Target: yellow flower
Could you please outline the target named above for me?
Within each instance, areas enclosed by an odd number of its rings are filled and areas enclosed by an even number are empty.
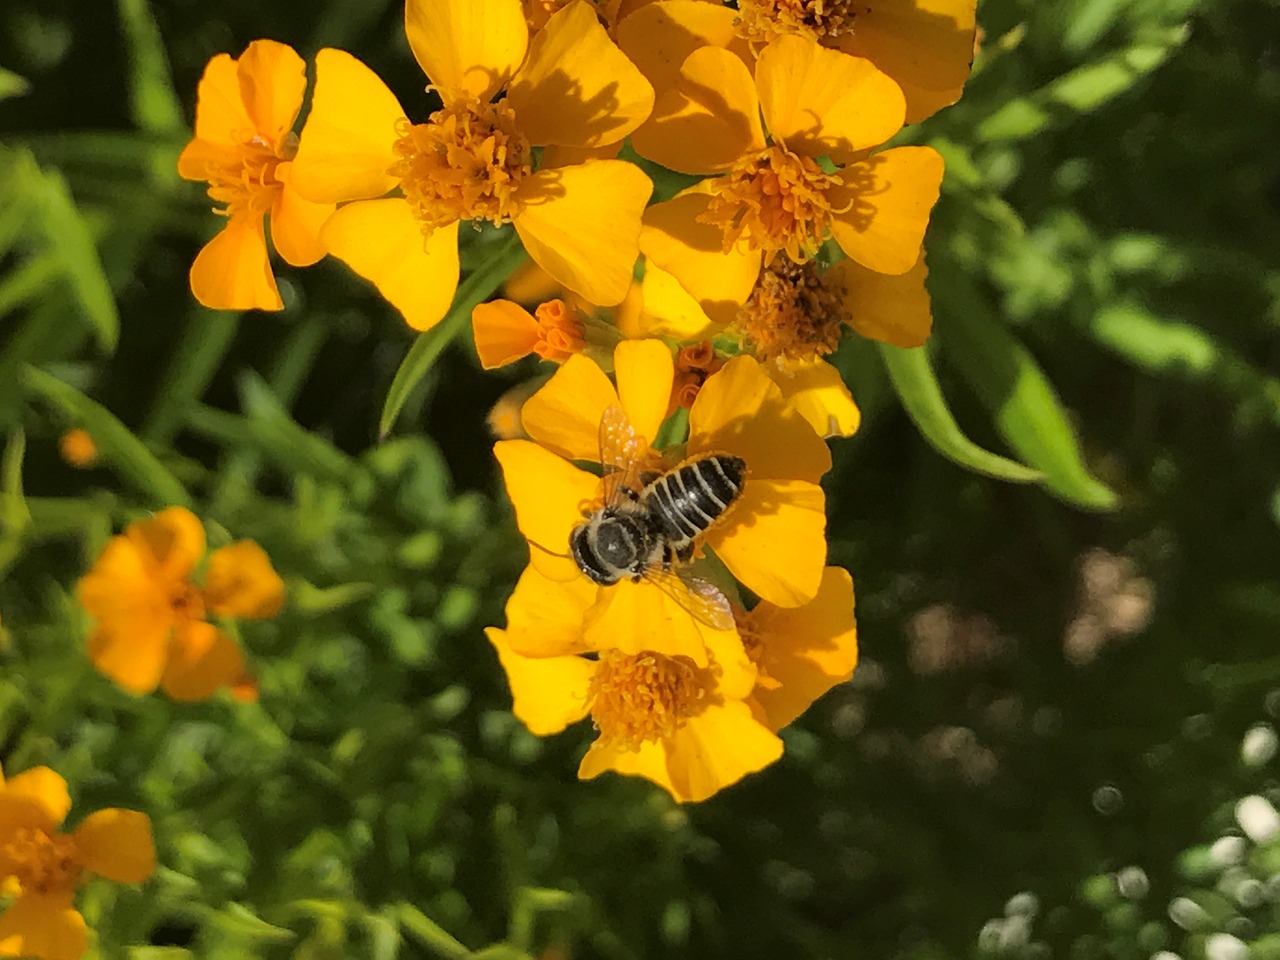
[[[942,157],[930,147],[897,147],[866,157],[865,152],[893,135],[903,125],[903,98],[895,83],[864,59],[848,56],[794,36],[782,38],[761,51],[753,78],[739,57],[715,46],[699,48],[683,62],[676,85],[658,98],[652,118],[631,137],[636,152],[678,171],[719,175],[646,212],[641,248],[656,265],[676,275],[706,272],[716,300],[743,303],[756,281],[761,265],[782,252],[795,262],[810,260],[829,236],[858,264],[880,273],[905,274],[917,263],[931,208],[937,199],[943,168]],[[760,123],[763,112],[770,139]]]
[[[243,686],[245,666],[237,643],[206,620],[206,615],[230,618],[258,619],[276,616],[284,602],[284,585],[262,548],[251,541],[239,541],[210,554],[203,588],[192,582],[192,575],[206,548],[204,530],[196,516],[182,507],[169,507],[148,520],[131,523],[124,534],[112,538],[92,568],[77,584],[77,599],[98,624],[88,640],[88,653],[96,668],[130,693],[145,694],[160,686],[175,700],[204,700],[224,686]]]
[[[74,467],[82,469],[92,466],[96,463],[98,453],[97,447],[89,433],[81,428],[73,428],[65,433],[61,438],[59,444],[60,454],[65,462]]]
[[[332,204],[314,203],[301,197],[291,184],[291,162],[298,141],[291,129],[302,106],[306,86],[305,63],[289,46],[269,40],[256,40],[236,60],[223,53],[211,59],[198,86],[195,136],[179,156],[178,171],[184,179],[209,182],[209,196],[220,206],[214,211],[227,218],[226,226],[200,251],[190,270],[191,289],[198,302],[213,309],[282,309],[283,304],[269,265],[263,217],[270,214],[272,241],[278,253],[293,266],[308,266],[325,254],[318,240],[321,225],[334,209]]]
[[[763,601],[748,612],[735,614],[738,630],[758,674],[751,701],[770,730],[777,731],[790,724],[816,700],[834,686],[851,678],[858,658],[852,577],[840,567],[827,567],[817,596],[809,603],[789,610]]]
[[[629,15],[625,12],[616,32],[619,44],[660,91],[686,57],[700,46],[713,45],[729,49],[750,65],[754,51],[783,36],[796,35],[871,61],[901,87],[906,99],[906,123],[916,123],[960,98],[974,53],[976,0],[739,0],[737,10],[681,0],[659,0]]]
[[[830,467],[830,455],[825,445],[785,401],[754,359],[739,356],[706,379],[689,412],[689,436],[682,455],[730,454],[745,461],[746,478],[741,494],[705,533],[705,542],[733,575],[755,594],[783,606],[803,605],[817,593],[825,560],[825,499],[817,481]],[[651,444],[668,412],[674,381],[674,364],[669,347],[657,340],[632,340],[618,344],[614,358],[616,389],[599,366],[581,355],[570,358],[523,407],[524,427],[534,441],[503,441],[494,446],[521,531],[531,544],[531,561],[543,574],[560,581],[586,578],[568,555],[570,532],[583,519],[583,505],[602,501],[602,480],[571,461],[600,462],[600,424],[607,408],[619,405],[638,434]],[[619,647],[629,653],[652,647],[637,620],[662,607],[663,593],[646,582],[625,581],[599,589],[599,623],[608,623],[593,648]],[[696,640],[669,649],[696,657]],[[609,642],[612,630],[626,641]]]
[[[71,834],[57,832],[71,805],[64,779],[48,767],[36,767],[6,780],[0,774],[0,883],[18,894],[0,918],[0,957],[35,957],[41,960],[77,960],[88,949],[84,917],[73,907],[74,892],[88,872],[120,883],[139,884],[152,875],[156,863],[150,820],[143,812],[110,808],[88,815]]]
[[[594,598],[578,584],[551,582],[530,566],[508,605],[509,630],[487,629],[486,634],[497,651],[511,686],[514,713],[535,735],[550,735],[589,715],[599,735],[580,763],[579,776],[588,780],[607,770],[645,777],[667,790],[678,801],[698,801],[779,759],[783,742],[754,715],[748,704],[757,673],[736,635],[730,631],[709,633],[703,659],[642,648],[633,652],[606,648],[595,659],[563,652],[588,646],[583,626]]]
[[[521,0],[407,0],[406,29],[412,51],[444,103],[425,123],[411,124],[394,96],[372,71],[349,54],[330,49],[319,51],[313,104],[294,163],[294,184],[313,201],[348,202],[326,223],[322,236],[326,249],[372,283],[415,329],[429,329],[446,314],[458,282],[457,232],[460,221],[512,223],[530,256],[555,279],[597,304],[613,305],[625,297],[638,253],[639,218],[653,186],[635,165],[607,158],[534,169],[534,147],[591,148],[616,143],[642,123],[652,108],[653,89],[608,37],[589,2],[577,0],[553,15],[531,41]]]

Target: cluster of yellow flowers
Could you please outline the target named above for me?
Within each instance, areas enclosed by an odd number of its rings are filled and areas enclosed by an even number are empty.
[[[343,50],[319,50],[307,122],[293,133],[306,93],[306,64],[286,45],[264,40],[210,63],[200,84],[196,135],[179,160],[183,176],[207,182],[228,223],[193,263],[191,285],[199,301],[218,308],[280,308],[264,236],[266,214],[277,253],[295,266],[332,254],[373,285],[415,330],[428,330],[447,314],[459,284],[458,225],[511,224],[539,277],[511,278],[511,297],[477,306],[472,317],[477,353],[487,369],[533,354],[562,366],[542,388],[495,413],[498,459],[532,559],[507,607],[508,628],[488,631],[511,681],[515,712],[535,733],[548,734],[589,713],[600,735],[579,770],[587,778],[609,768],[650,778],[681,800],[699,800],[780,756],[778,731],[856,666],[853,588],[847,572],[826,566],[824,475],[831,463],[824,439],[854,433],[860,414],[829,355],[849,329],[906,348],[924,343],[932,326],[922,239],[942,180],[943,159],[930,147],[881,145],[960,96],[973,53],[975,0],[743,0],[732,6],[713,0],[406,0],[407,41],[440,105],[417,123],[373,71]],[[663,202],[650,203],[656,167],[701,179]],[[515,294],[532,281],[546,297]]]

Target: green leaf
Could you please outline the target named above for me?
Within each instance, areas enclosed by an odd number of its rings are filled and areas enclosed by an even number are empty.
[[[239,904],[232,903],[208,918],[207,924],[220,934],[239,940],[260,943],[285,943],[295,940],[297,935],[291,930],[270,924]]]
[[[184,130],[186,126],[179,99],[176,93],[162,38],[147,0],[118,0],[117,6],[128,50],[131,70],[130,97],[131,112],[135,122],[142,130],[152,133],[174,133]]]
[[[947,406],[925,348],[905,349],[877,343],[886,369],[905,410],[930,444],[939,453],[961,466],[978,473],[1013,482],[1035,482],[1043,479],[1043,473],[980,448],[964,435]]]
[[[297,423],[263,380],[253,372],[246,372],[239,381],[240,396],[250,430],[261,443],[264,451],[289,470],[347,482],[356,474],[364,472],[360,464],[341,450]]]
[[[24,389],[39,396],[58,409],[69,421],[83,427],[93,438],[103,462],[110,466],[158,505],[191,505],[191,498],[180,482],[130,430],[106,409],[67,384],[31,365],[22,369],[21,379]]]
[[[31,520],[31,515],[24,497],[22,481],[22,469],[25,451],[25,435],[19,429],[11,435],[0,464],[0,579],[19,557]]]
[[[24,77],[0,67],[0,100],[25,95],[30,89],[30,83]]]
[[[473,308],[492,295],[524,258],[524,251],[517,235],[513,232],[494,250],[489,259],[469,275],[460,286],[451,309],[442,322],[431,330],[418,336],[398,369],[388,392],[380,418],[379,433],[384,438],[389,434],[411,393],[427,375],[443,350],[469,322]]]
[[[940,325],[946,355],[994,417],[998,431],[1022,459],[1044,473],[1046,488],[1068,501],[1086,509],[1111,510],[1118,504],[1115,493],[1091,475],[1086,466],[1070,423],[1053,387],[1030,353],[984,305],[972,288],[966,298],[964,284],[958,281],[948,285],[953,301],[945,323]]]

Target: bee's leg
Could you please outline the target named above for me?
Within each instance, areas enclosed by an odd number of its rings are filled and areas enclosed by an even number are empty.
[[[687,563],[692,559],[696,548],[694,541],[690,540],[675,552],[675,559],[682,563]]]

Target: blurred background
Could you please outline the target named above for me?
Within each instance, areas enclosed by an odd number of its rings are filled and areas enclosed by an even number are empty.
[[[974,474],[936,452],[906,411],[881,351],[851,339],[837,355],[865,417],[854,439],[836,443],[828,484],[832,557],[855,576],[862,661],[853,682],[831,692],[789,731],[785,760],[700,806],[680,807],[644,781],[574,779],[590,725],[543,742],[521,728],[481,627],[495,623],[525,556],[490,459],[486,413],[532,366],[482,375],[466,335],[448,347],[410,397],[390,438],[377,442],[381,406],[412,332],[338,263],[297,272],[277,263],[286,311],[232,316],[200,309],[185,285],[190,260],[219,223],[201,187],[178,180],[173,161],[190,134],[196,83],[208,57],[271,36],[310,58],[323,45],[348,48],[381,73],[412,115],[429,106],[393,0],[263,4],[249,0],[6,0],[0,12],[0,582],[0,758],[9,772],[46,762],[70,780],[76,817],[104,805],[136,806],[154,817],[162,869],[143,889],[89,886],[82,900],[102,957],[505,958],[813,957],[818,958],[1280,958],[1280,759],[1280,4],[1272,0],[982,0],[982,47],[964,100],[906,136],[944,151],[949,173],[928,240],[935,322],[930,362],[952,413],[975,444],[1044,469],[1049,482],[1021,486]],[[262,687],[257,704],[130,699],[88,668],[73,583],[125,521],[169,503],[189,503],[211,526],[211,543],[257,538],[289,582],[291,606],[277,621],[243,627]],[[59,437],[76,426],[95,437],[98,465],[76,470],[59,456]],[[490,234],[474,235],[463,264],[483,258]]]

